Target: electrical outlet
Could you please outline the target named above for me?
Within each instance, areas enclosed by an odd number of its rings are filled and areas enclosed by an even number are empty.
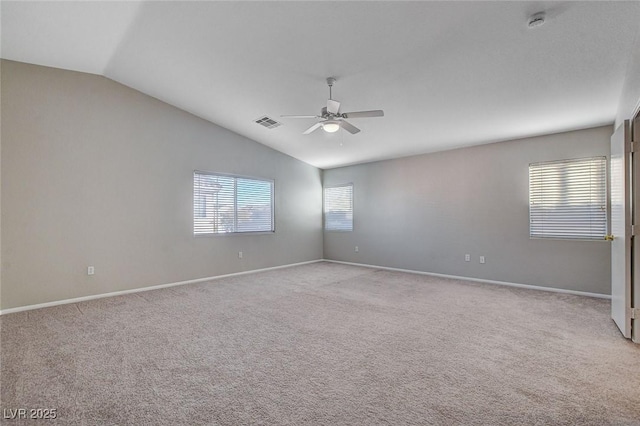
[[[87,275],[93,275],[95,274],[95,270],[94,266],[88,266],[87,271]]]
[[[238,253],[238,258],[241,259],[243,258],[243,253],[244,252],[240,251]]]
[[[479,260],[480,264],[485,264],[485,256],[480,256]]]
[[[465,260],[466,262],[470,262],[471,258],[470,259],[470,254],[465,254]]]
[[[359,247],[357,246],[356,245],[354,250],[357,254],[359,251]]]

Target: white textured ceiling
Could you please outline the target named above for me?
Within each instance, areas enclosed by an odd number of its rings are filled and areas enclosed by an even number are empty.
[[[101,74],[313,165],[325,168],[613,123],[631,51],[637,50],[640,2],[401,2],[397,1],[283,2],[1,2],[2,58],[98,74]],[[350,120],[363,131],[355,135],[340,131],[332,135],[319,131],[305,137],[302,133],[314,120],[279,119],[281,114],[317,114],[329,95],[325,79],[331,75],[337,78],[332,95],[342,102],[342,111],[384,109],[385,117]],[[531,30],[526,25],[528,15],[546,10],[548,19],[544,26]],[[285,124],[271,131],[252,122],[265,114]]]

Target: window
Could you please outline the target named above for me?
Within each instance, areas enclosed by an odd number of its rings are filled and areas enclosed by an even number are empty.
[[[530,238],[602,239],[607,231],[606,187],[606,157],[595,157],[591,158],[529,164],[529,175]]]
[[[353,231],[353,185],[349,184],[332,187],[328,187],[324,189],[324,229],[338,231]]]
[[[196,171],[194,175],[194,235],[209,234],[238,233],[255,232],[274,232],[273,210],[274,181],[269,180],[248,178],[236,176],[216,174]]]

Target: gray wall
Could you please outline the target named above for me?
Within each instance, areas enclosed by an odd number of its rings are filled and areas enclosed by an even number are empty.
[[[324,171],[324,186],[353,182],[354,186],[354,232],[324,232],[324,258],[329,259],[453,275],[606,294],[610,294],[610,246],[604,241],[539,240],[529,238],[528,195],[528,165],[533,162],[609,155],[609,142],[612,129],[610,126],[506,142],[328,170]],[[486,256],[486,264],[479,264],[479,255]],[[471,262],[465,262],[464,256],[471,253]],[[359,246],[359,254],[354,251],[355,245]]]
[[[1,309],[8,308],[306,261],[322,258],[321,201],[321,171],[306,164],[103,77],[2,60],[1,82],[2,136],[1,176],[2,268]],[[193,237],[192,232],[192,178],[194,169],[270,178],[275,179],[276,234]],[[87,276],[87,265],[95,265],[95,276]],[[244,259],[238,259],[238,251],[244,251]]]

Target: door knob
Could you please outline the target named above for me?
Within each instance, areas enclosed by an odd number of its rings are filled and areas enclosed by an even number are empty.
[[[615,237],[613,236],[615,235],[611,234],[610,235],[606,235],[605,234],[604,239],[608,241],[613,241]]]

